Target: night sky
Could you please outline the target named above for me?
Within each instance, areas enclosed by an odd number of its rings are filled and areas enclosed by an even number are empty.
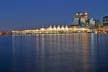
[[[101,20],[103,16],[108,15],[108,0],[0,0],[0,31],[12,30],[21,29],[30,29],[39,27],[43,27],[51,25],[55,25],[62,24],[67,25],[65,24],[70,25],[72,22],[72,18],[73,18],[75,13],[78,12],[82,12],[87,11],[89,13],[90,17],[95,17],[93,18],[99,19]]]

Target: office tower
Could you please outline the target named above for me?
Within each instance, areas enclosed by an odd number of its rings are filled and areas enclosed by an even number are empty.
[[[90,28],[95,28],[96,25],[96,21],[92,18],[91,17],[89,24],[90,22]]]
[[[79,11],[77,14],[76,12],[72,25],[79,25],[80,23],[80,16]]]
[[[108,26],[108,16],[104,16],[103,19],[103,26]]]
[[[72,25],[79,25],[79,18],[74,18]]]
[[[96,24],[95,25],[96,28],[102,27],[101,21],[97,19],[95,21]]]
[[[81,13],[80,22],[81,27],[88,27],[89,25],[88,17],[88,13],[86,12],[82,14]]]
[[[78,25],[82,27],[88,27],[89,25],[88,17],[88,13],[86,12],[83,13],[77,12],[73,21],[73,25]]]

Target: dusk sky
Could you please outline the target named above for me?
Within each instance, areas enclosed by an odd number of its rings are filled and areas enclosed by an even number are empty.
[[[18,29],[28,29],[26,28],[30,29],[34,28],[47,26],[52,25],[64,24],[65,26],[66,24],[68,25],[72,24],[72,18],[73,18],[75,13],[78,12],[82,12],[87,11],[89,13],[90,17],[95,17],[93,18],[99,19],[101,20],[103,16],[108,15],[108,0],[0,0],[0,31]]]

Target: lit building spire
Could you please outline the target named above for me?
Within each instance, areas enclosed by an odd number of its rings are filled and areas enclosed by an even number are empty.
[[[56,26],[54,24],[53,29],[54,30],[56,30]]]
[[[68,26],[66,24],[65,29],[66,30],[68,30]]]
[[[62,24],[61,30],[64,30],[65,29],[63,25]]]
[[[57,30],[60,30],[60,25],[58,25],[57,28]]]
[[[51,30],[52,30],[52,26],[50,25],[48,29]]]

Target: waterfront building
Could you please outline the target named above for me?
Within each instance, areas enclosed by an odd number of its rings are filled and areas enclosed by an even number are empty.
[[[76,25],[76,26],[80,24],[80,19],[78,18],[74,18],[72,25]]]
[[[54,28],[50,25],[47,29],[48,30],[52,30]]]
[[[69,30],[69,29],[67,25],[65,27],[66,32],[67,31]]]
[[[62,24],[61,29],[61,30],[65,30],[65,28]]]
[[[82,14],[81,15],[80,22],[80,26],[83,27],[88,27],[89,25],[88,17],[88,13],[86,12]]]
[[[104,16],[103,19],[103,26],[108,26],[108,16]]]
[[[95,19],[95,24],[96,22],[95,27],[98,28],[102,27],[101,21],[97,19],[96,21]]]
[[[89,22],[90,24],[90,28],[95,28],[96,24],[96,22],[92,17]]]
[[[80,25],[81,27],[85,27],[86,25],[86,20],[83,16],[80,20]]]
[[[108,32],[108,16],[104,16],[103,19],[103,27],[104,31]]]
[[[74,25],[78,25],[82,27],[88,27],[89,25],[88,17],[88,13],[86,12],[83,13],[77,12],[75,15],[74,19],[72,24]]]
[[[53,26],[53,30],[56,30],[57,29],[55,25]]]
[[[14,33],[19,34],[27,34],[40,33],[38,34],[43,33],[48,33],[46,34],[50,33],[54,34],[55,33],[66,33],[81,32],[101,32],[99,31],[104,32],[106,32],[107,31],[108,33],[108,28],[107,30],[108,26],[108,16],[104,16],[103,19],[103,23],[104,27],[102,27],[102,25],[100,21],[98,20],[92,19],[94,18],[89,19],[89,16],[87,12],[82,13],[78,12],[77,12],[74,17],[72,24],[68,26],[66,25],[67,26],[61,25],[55,25],[51,26],[51,24],[49,27],[45,28],[44,27],[37,29],[33,30],[29,30],[17,31],[12,31],[13,34],[16,34]]]
[[[58,31],[61,30],[60,27],[60,25],[58,25],[57,28]]]

